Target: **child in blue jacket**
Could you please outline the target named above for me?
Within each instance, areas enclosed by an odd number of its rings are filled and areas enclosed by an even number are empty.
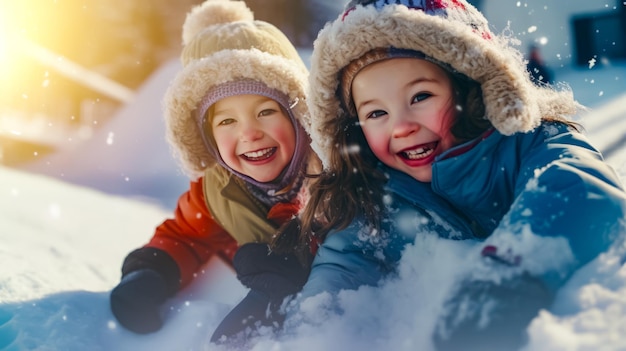
[[[520,54],[505,38],[492,34],[483,15],[464,0],[373,0],[349,2],[345,12],[320,32],[312,53],[308,101],[312,119],[304,123],[313,139],[313,147],[324,162],[324,170],[310,190],[311,197],[301,217],[302,231],[299,240],[302,247],[320,243],[303,297],[376,283],[394,269],[403,248],[422,232],[435,232],[446,238],[479,240],[484,265],[464,281],[450,299],[435,336],[435,344],[443,350],[471,349],[483,340],[490,340],[479,349],[511,349],[524,343],[524,329],[540,309],[549,307],[558,288],[580,267],[607,250],[624,231],[626,195],[617,175],[580,131],[580,127],[568,119],[580,109],[570,92],[533,84]],[[408,210],[417,225],[409,231],[399,218],[405,218]],[[553,250],[540,250],[548,241]],[[294,247],[286,235],[281,241]]]

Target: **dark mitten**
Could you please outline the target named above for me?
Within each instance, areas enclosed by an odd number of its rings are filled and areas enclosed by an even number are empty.
[[[276,306],[271,304],[269,296],[261,292],[254,290],[250,290],[244,299],[238,305],[234,307],[218,326],[211,337],[211,342],[224,344],[227,343],[231,346],[236,346],[240,347],[244,346],[247,340],[258,327],[263,326],[277,326],[282,322],[282,318],[275,310]],[[277,325],[272,324],[277,323]]]
[[[531,321],[541,309],[548,308],[553,301],[553,296],[540,280],[527,274],[497,283],[490,281],[468,281],[461,285],[456,295],[446,303],[446,313],[444,319],[440,322],[439,331],[435,336],[435,345],[438,350],[452,351],[457,350],[516,350],[523,346],[527,341],[526,329]]]
[[[251,289],[260,291],[268,295],[273,300],[281,300],[288,296],[296,293],[300,291],[307,280],[310,272],[310,258],[304,263],[299,261],[296,255],[292,254],[279,254],[272,252],[267,244],[257,243],[250,243],[240,247],[233,259],[233,264],[238,278],[243,285]]]
[[[241,342],[245,341],[246,334],[239,334],[249,327],[253,329],[259,326],[281,327],[284,317],[279,310],[285,298],[300,291],[306,282],[310,271],[309,261],[302,263],[293,254],[278,254],[271,252],[267,244],[253,243],[242,245],[234,257],[233,262],[238,278],[243,285],[251,289],[247,296],[227,315],[211,337],[211,342]]]
[[[168,293],[165,280],[160,274],[153,270],[147,269],[141,269],[130,273],[124,276],[120,283],[112,290],[110,298],[111,310],[121,325],[134,332],[143,334],[153,332],[159,330],[162,325],[162,318],[160,314],[160,308],[168,297]]]

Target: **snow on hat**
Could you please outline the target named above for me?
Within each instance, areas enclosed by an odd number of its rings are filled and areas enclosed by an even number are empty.
[[[289,113],[295,123],[307,113],[306,104],[302,102],[306,92],[308,71],[297,51],[286,36],[272,24],[254,19],[252,11],[242,1],[222,0],[207,0],[188,12],[183,28],[182,38],[184,46],[181,55],[183,68],[172,81],[165,94],[163,104],[166,126],[166,136],[185,173],[194,178],[200,177],[205,169],[216,162],[216,151],[205,143],[198,119],[203,116],[211,105],[221,98],[247,93],[246,87],[254,86],[254,91],[278,101]],[[263,84],[231,84],[239,81],[258,82]]]
[[[529,131],[538,126],[543,115],[560,116],[574,113],[577,106],[570,91],[559,92],[547,87],[537,87],[531,83],[521,53],[513,47],[511,38],[492,34],[487,21],[480,12],[464,0],[354,0],[347,4],[345,12],[321,30],[315,42],[311,62],[308,102],[311,120],[304,123],[313,141],[312,146],[321,158],[325,168],[329,167],[330,154],[337,151],[327,133],[326,123],[335,118],[345,118],[346,113],[350,113],[350,107],[341,104],[342,93],[339,89],[342,70],[353,61],[376,49],[412,50],[424,54],[427,58],[449,70],[460,73],[478,82],[481,86],[487,117],[495,128],[505,135]],[[383,58],[378,57],[371,60],[370,64]],[[344,98],[351,98],[348,90]]]

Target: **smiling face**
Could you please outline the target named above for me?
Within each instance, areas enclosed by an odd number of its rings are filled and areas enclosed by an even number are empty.
[[[213,106],[213,112],[210,119],[212,133],[219,153],[224,162],[235,171],[246,175],[259,182],[269,182],[277,178],[283,170],[291,161],[295,151],[296,137],[293,125],[289,117],[277,102],[267,97],[256,95],[236,95],[219,100]]]
[[[395,58],[374,63],[365,67],[355,76],[352,86],[352,94],[362,130],[372,151],[380,161],[392,168],[402,171],[423,182],[430,182],[432,178],[432,164],[436,156],[451,148],[457,143],[450,130],[456,114],[452,84],[445,71],[438,66],[425,60],[410,58]]]

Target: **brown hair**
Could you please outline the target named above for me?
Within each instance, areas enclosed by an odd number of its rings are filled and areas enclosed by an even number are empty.
[[[292,233],[279,236],[275,242],[277,249],[289,247],[297,251],[309,248],[312,243],[322,243],[331,231],[345,229],[357,215],[362,215],[368,225],[375,229],[379,229],[384,207],[382,200],[383,194],[383,186],[387,178],[377,166],[378,160],[369,147],[355,113],[344,112],[341,116],[328,120],[324,125],[324,129],[332,132],[326,136],[331,139],[329,145],[335,145],[338,151],[330,155],[329,164],[309,187],[310,198],[307,205],[299,217],[290,224]],[[454,102],[457,107],[456,119],[451,128],[451,132],[460,144],[474,139],[493,126],[485,116],[485,106],[483,101],[481,87],[479,83],[459,73],[454,73],[444,69],[451,81],[454,92]],[[344,84],[365,66],[358,64],[349,66],[342,71],[341,82],[336,92],[338,98],[342,103],[343,111],[355,111],[346,106],[354,102],[344,100],[344,96],[352,96],[346,92]],[[542,120],[564,123],[577,130],[580,126],[563,118],[555,117]],[[297,239],[294,234],[300,234]],[[346,71],[350,77],[346,78]]]
[[[325,169],[313,180],[308,189],[310,196],[307,204],[299,218],[295,218],[281,229],[273,244],[276,251],[281,252],[294,250],[301,254],[317,243],[322,243],[330,231],[334,229],[339,230],[348,226],[357,215],[364,215],[368,222],[377,228],[382,208],[382,187],[387,179],[377,167],[378,160],[369,147],[357,119],[347,115],[343,118],[330,119],[325,126],[326,130],[333,131],[329,136],[338,148],[338,152],[332,154],[330,161],[330,169]]]

